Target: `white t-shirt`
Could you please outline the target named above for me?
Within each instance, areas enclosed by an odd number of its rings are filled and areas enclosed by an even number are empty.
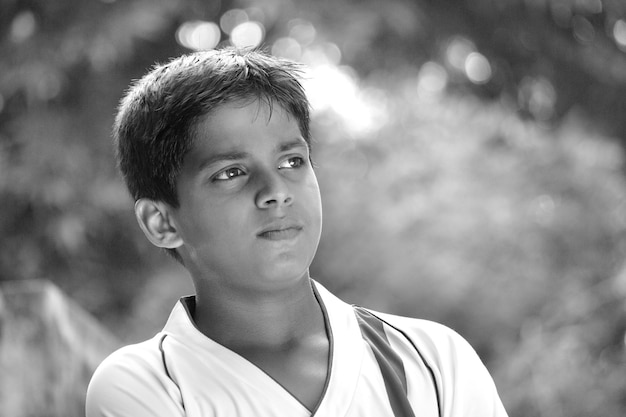
[[[314,413],[310,411],[274,379],[247,360],[202,334],[195,326],[189,312],[193,310],[194,297],[183,298],[175,306],[163,330],[149,340],[122,348],[110,355],[96,370],[87,390],[86,417],[174,417],[178,416],[201,417],[308,417],[313,415],[319,417],[507,417],[490,375],[471,346],[453,330],[434,322],[379,313],[346,304],[315,282],[313,286],[328,323],[331,349],[331,364],[324,394]]]

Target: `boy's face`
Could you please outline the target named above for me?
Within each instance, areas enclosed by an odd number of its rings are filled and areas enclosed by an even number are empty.
[[[221,286],[251,290],[270,290],[308,275],[308,268],[315,254],[321,233],[321,201],[317,180],[309,160],[308,147],[294,118],[279,105],[275,105],[271,113],[266,104],[255,101],[249,104],[228,104],[220,107],[199,121],[193,148],[185,158],[177,184],[180,206],[172,211],[183,244],[178,249],[191,273],[215,288]]]

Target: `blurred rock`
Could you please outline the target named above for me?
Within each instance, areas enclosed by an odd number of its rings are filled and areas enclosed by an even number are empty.
[[[87,385],[94,370],[101,360],[120,344],[95,320],[51,283],[43,280],[0,282],[0,415],[9,417],[32,417],[39,416],[62,417],[84,416],[84,402]]]

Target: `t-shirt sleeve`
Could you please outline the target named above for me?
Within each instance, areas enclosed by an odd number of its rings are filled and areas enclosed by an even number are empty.
[[[430,321],[402,318],[387,317],[401,328],[406,329],[406,333],[420,351],[432,371],[438,390],[439,399],[443,417],[508,417],[497,390],[495,384],[487,369],[472,346],[459,334],[446,326]]]
[[[467,341],[457,333],[445,327],[446,339],[442,344],[440,363],[443,393],[442,398],[445,410],[450,410],[443,415],[453,417],[459,416],[468,417],[506,417],[507,415],[498,393],[494,382],[487,369],[475,351]]]
[[[93,375],[87,390],[86,405],[86,417],[171,417],[184,416],[184,411],[178,388],[174,382],[168,377],[158,354],[149,349],[142,347],[135,346],[123,348],[115,352],[101,363]]]

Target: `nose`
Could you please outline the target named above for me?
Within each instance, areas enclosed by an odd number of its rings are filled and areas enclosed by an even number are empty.
[[[256,204],[258,208],[263,209],[278,207],[290,206],[293,201],[293,195],[285,179],[277,172],[275,173],[265,173],[260,176],[260,188],[256,195]]]

